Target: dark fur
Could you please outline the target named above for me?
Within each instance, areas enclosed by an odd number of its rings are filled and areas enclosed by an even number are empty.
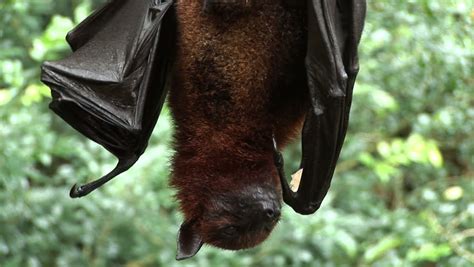
[[[279,191],[278,176],[273,163],[272,144],[272,133],[275,133],[278,143],[284,145],[294,138],[301,128],[307,108],[304,62],[306,39],[306,12],[298,9],[287,9],[277,0],[254,0],[247,4],[242,0],[231,1],[215,6],[209,12],[203,12],[202,0],[180,0],[176,6],[178,22],[178,50],[172,89],[168,100],[176,123],[175,146],[176,153],[173,162],[172,185],[178,190],[177,195],[186,221],[193,221],[204,242],[224,248],[236,249],[254,246],[266,238],[273,227],[245,236],[236,244],[231,244],[215,233],[218,229],[237,223],[239,219],[234,216],[217,215],[227,208],[227,212],[238,214],[241,208],[234,206],[221,207],[217,204],[240,194],[247,188],[270,184]]]

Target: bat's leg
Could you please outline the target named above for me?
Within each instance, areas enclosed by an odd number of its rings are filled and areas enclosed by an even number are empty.
[[[132,158],[120,159],[116,167],[109,173],[101,178],[91,182],[84,185],[79,185],[81,186],[74,185],[71,189],[69,194],[71,198],[77,198],[85,196],[96,189],[100,187],[121,173],[129,169],[138,159],[138,157],[130,157]]]

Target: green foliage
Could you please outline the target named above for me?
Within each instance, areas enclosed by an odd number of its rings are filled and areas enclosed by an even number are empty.
[[[39,82],[39,66],[42,61],[60,58],[69,53],[64,38],[67,31],[84,18],[99,1],[85,0],[2,0],[0,6],[0,161],[0,266],[339,266],[474,266],[474,166],[474,154],[473,37],[473,0],[447,0],[371,1],[361,51],[361,71],[355,90],[350,128],[330,192],[320,210],[314,215],[301,217],[286,207],[281,222],[267,242],[257,248],[239,252],[231,252],[205,247],[193,260],[174,262],[176,235],[181,218],[168,181],[172,128],[169,113],[166,108],[158,123],[147,151],[133,169],[86,198],[78,200],[68,199],[68,190],[73,183],[96,178],[113,168],[115,161],[104,149],[80,136],[47,109],[50,90]],[[297,170],[300,150],[297,144],[285,151],[288,170]]]

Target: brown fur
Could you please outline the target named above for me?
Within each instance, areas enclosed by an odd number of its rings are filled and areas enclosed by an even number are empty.
[[[304,69],[305,39],[305,11],[285,9],[278,0],[254,0],[250,6],[233,2],[231,7],[224,4],[209,13],[202,12],[202,0],[180,0],[176,5],[178,24],[178,50],[172,88],[170,92],[169,103],[176,123],[175,146],[176,153],[173,162],[172,185],[178,189],[177,195],[186,220],[198,220],[211,210],[212,200],[217,196],[232,190],[242,190],[245,186],[270,182],[278,186],[278,180],[272,157],[272,133],[274,132],[280,146],[287,143],[300,131],[307,105]],[[209,225],[200,228],[205,242],[211,240],[212,230]],[[260,243],[266,235],[242,242],[250,246]]]

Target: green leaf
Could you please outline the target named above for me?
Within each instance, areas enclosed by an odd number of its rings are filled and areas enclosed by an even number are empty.
[[[74,11],[74,20],[76,24],[77,24],[83,21],[91,12],[91,5],[90,1],[83,1],[79,6],[78,5]]]
[[[71,19],[66,17],[55,15],[52,19],[45,32],[40,37],[33,40],[33,46],[30,50],[30,56],[37,61],[50,60],[54,59],[58,57],[56,53],[69,49],[65,39],[66,34],[72,29],[74,25]]]
[[[342,230],[343,231],[337,231],[337,232],[334,237],[339,245],[340,246],[344,249],[348,256],[352,258],[355,257],[357,252],[358,246],[357,242],[354,237],[347,232]]]
[[[427,244],[423,244],[421,247],[414,249],[410,249],[408,253],[407,258],[411,261],[426,261],[437,262],[440,258],[445,257],[451,254],[452,250],[448,244],[441,244],[425,243]]]
[[[42,84],[32,84],[26,88],[25,92],[22,97],[21,101],[23,105],[28,106],[36,102],[41,102],[44,98],[45,97],[50,97],[50,91],[48,87]]]
[[[365,262],[370,263],[374,262],[375,261],[381,257],[390,250],[391,250],[397,247],[402,244],[402,240],[398,237],[393,236],[389,236],[384,238],[378,242],[374,245],[368,248],[364,254],[364,258]]]
[[[391,153],[391,148],[388,142],[384,141],[377,143],[377,150],[381,156],[388,158]]]
[[[462,198],[463,194],[464,194],[464,190],[462,187],[458,186],[453,186],[448,188],[444,191],[444,195],[445,199],[452,201],[458,200],[458,199]]]
[[[12,91],[10,90],[0,89],[0,106],[7,104],[13,97]]]
[[[433,145],[429,146],[428,155],[429,162],[434,166],[439,168],[442,167],[443,163],[443,158],[441,153],[435,143],[433,143],[431,144]]]

